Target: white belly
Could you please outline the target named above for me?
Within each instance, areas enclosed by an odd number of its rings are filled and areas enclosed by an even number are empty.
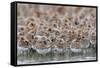
[[[71,48],[72,53],[73,52],[76,52],[77,53],[82,51],[82,49],[76,48]]]
[[[91,44],[96,44],[96,40],[90,40]]]
[[[51,48],[46,48],[44,49],[36,49],[36,51],[40,54],[45,54],[51,51]]]
[[[81,48],[88,48],[89,46],[89,40],[83,40],[85,41],[81,41]]]
[[[61,53],[65,51],[65,49],[61,48],[54,48],[52,49],[53,53]]]

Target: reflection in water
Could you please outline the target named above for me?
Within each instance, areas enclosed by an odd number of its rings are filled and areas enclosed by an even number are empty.
[[[69,49],[70,50],[63,53],[56,53],[50,52],[44,55],[37,53],[35,50],[31,49],[30,49],[26,51],[20,52],[19,54],[19,51],[17,55],[18,59],[18,64],[31,64],[44,63],[59,62],[64,62],[79,61],[94,60],[96,60],[96,55],[95,51],[96,53],[95,49],[91,48],[87,48],[89,49],[83,49],[83,52],[81,52],[77,53],[73,52]]]

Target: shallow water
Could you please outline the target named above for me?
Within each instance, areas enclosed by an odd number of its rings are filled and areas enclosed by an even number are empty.
[[[83,52],[81,53],[75,53],[70,51],[63,53],[56,53],[50,52],[44,55],[42,55],[38,53],[34,50],[30,49],[26,51],[24,51],[20,53],[17,54],[18,59],[17,63],[20,64],[32,64],[45,63],[60,62],[64,62],[79,61],[94,60],[96,60],[96,55],[95,50],[90,48],[91,49],[85,49],[84,54]]]

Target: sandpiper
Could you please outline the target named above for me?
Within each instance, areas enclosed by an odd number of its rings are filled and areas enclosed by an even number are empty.
[[[81,46],[79,41],[73,40],[71,45],[70,46],[71,51],[77,53],[82,52]]]
[[[90,46],[90,42],[89,37],[85,36],[89,34],[84,35],[86,34],[83,34],[81,37],[80,42],[81,48],[88,48]]]
[[[96,32],[91,32],[90,41],[91,43],[95,48],[96,44]]]
[[[19,42],[19,46],[25,48],[30,48],[30,46],[31,46],[29,41],[25,36],[21,36],[18,41]]]
[[[44,37],[40,37],[42,38],[38,38],[36,42],[35,47],[36,51],[40,54],[46,54],[51,51],[51,48],[49,43],[48,45],[48,40]]]
[[[17,46],[18,54],[24,54],[22,55],[26,54],[31,46],[30,42],[23,36],[20,36],[18,40],[17,41]]]
[[[63,39],[59,39],[57,40],[56,40],[54,45],[53,48],[54,46],[53,51],[55,53],[62,53],[66,51],[66,45]]]
[[[26,33],[29,31],[29,30],[27,26],[18,26],[17,30],[18,34],[19,32],[23,33],[21,32]]]

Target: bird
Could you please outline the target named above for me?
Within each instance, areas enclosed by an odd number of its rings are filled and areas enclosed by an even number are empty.
[[[29,40],[24,36],[20,36],[18,42],[19,46],[25,48],[30,48],[31,46]]]
[[[94,46],[92,47],[96,47],[96,32],[91,32],[90,41],[90,43]]]
[[[17,29],[17,33],[24,33],[24,34],[28,32],[29,31],[28,27],[24,25],[25,26],[18,26]]]
[[[53,46],[53,52],[56,53],[64,53],[66,51],[66,47],[65,43],[63,39],[57,39],[54,45]]]
[[[70,50],[75,53],[79,53],[82,52],[81,46],[79,41],[73,40],[70,46]]]
[[[88,48],[90,46],[90,42],[89,38],[87,38],[83,35],[80,42],[81,48]]]
[[[31,45],[30,44],[26,38],[22,36],[21,35],[17,41],[17,51],[19,55],[22,54],[24,55],[28,52]]]
[[[35,46],[35,48],[38,53],[43,55],[49,53],[51,50],[51,48],[49,44],[48,45],[48,41],[47,38],[43,37],[41,37],[37,39]]]

